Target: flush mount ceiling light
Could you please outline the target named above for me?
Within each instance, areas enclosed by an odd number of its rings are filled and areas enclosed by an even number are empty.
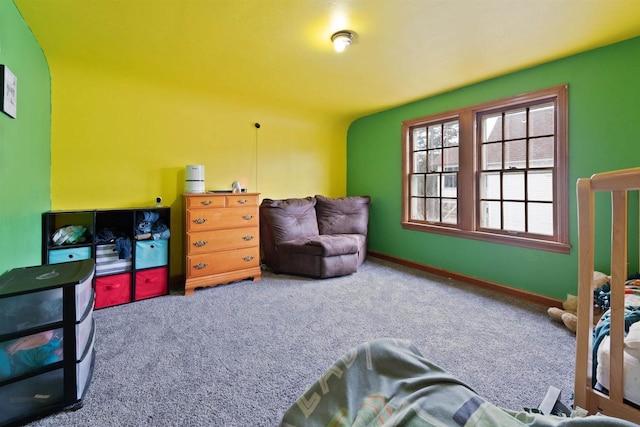
[[[334,48],[336,52],[340,52],[344,51],[347,47],[351,45],[353,38],[353,33],[347,30],[343,30],[335,33],[331,36],[331,41],[333,42]]]

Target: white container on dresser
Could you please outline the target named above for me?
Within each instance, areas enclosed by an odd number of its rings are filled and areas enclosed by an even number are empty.
[[[197,287],[207,287],[250,278],[256,281],[261,279],[259,244],[259,236],[258,193],[226,193],[218,194],[207,193],[203,194],[184,194],[185,240],[185,295],[191,295]]]
[[[19,424],[55,411],[80,408],[91,381],[95,356],[94,347],[94,335],[95,327],[93,318],[94,296],[92,285],[95,264],[93,259],[65,263],[13,269],[0,276],[0,426]]]

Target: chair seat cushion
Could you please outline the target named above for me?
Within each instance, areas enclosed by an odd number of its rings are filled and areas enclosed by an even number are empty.
[[[319,235],[296,239],[280,243],[278,246],[278,251],[283,254],[288,253],[306,254],[316,256],[335,256],[349,254],[354,254],[358,252],[358,240],[348,235]]]

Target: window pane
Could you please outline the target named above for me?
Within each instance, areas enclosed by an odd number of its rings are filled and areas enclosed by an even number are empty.
[[[444,146],[446,147],[459,146],[459,126],[457,121],[453,121],[455,122],[444,123]]]
[[[422,152],[417,152],[413,153],[413,171],[417,173],[423,173],[427,172],[426,163],[426,152],[424,151],[420,151]]]
[[[513,110],[505,112],[505,118],[504,116],[505,124],[504,129],[505,135],[505,139],[518,139],[526,137],[526,125],[527,121],[526,114],[526,109],[520,109],[518,110]]]
[[[482,118],[482,142],[487,142],[498,141],[502,140],[502,116],[499,112],[498,114],[487,115]]]
[[[527,176],[528,180],[527,184],[528,188],[527,196],[528,200],[537,201],[553,201],[553,176],[551,171],[529,171]]]
[[[440,199],[426,199],[427,205],[427,221],[434,222],[440,222]]]
[[[459,170],[459,163],[458,159],[459,155],[458,156],[459,151],[458,147],[454,147],[450,148],[446,148],[443,150],[444,158],[444,171],[455,171]]]
[[[540,167],[554,167],[554,155],[555,151],[554,142],[554,137],[543,137],[541,138],[535,138],[530,140],[529,145],[529,164],[531,168]]]
[[[452,173],[448,174],[442,174],[442,197],[450,197],[454,198],[457,197],[457,173]]]
[[[428,133],[428,148],[440,148],[442,145],[442,125],[435,125],[433,126],[429,126]]]
[[[480,197],[483,199],[500,199],[500,173],[482,173],[480,183]]]
[[[530,137],[545,135],[551,135],[555,134],[555,125],[554,102],[547,103],[535,106],[530,109],[529,118],[529,133]]]
[[[442,149],[437,149],[433,150],[428,150],[428,172],[438,172],[442,171]]]
[[[514,173],[505,173],[503,176],[503,198],[513,200],[524,200],[525,191],[524,184],[524,172],[516,172]],[[506,218],[506,212],[505,215]]]
[[[522,202],[504,202],[503,208],[504,210],[504,230],[524,232],[525,230],[525,204]]]
[[[424,199],[420,198],[411,198],[411,219],[414,220],[425,221],[424,203]]]
[[[492,201],[482,201],[481,204],[481,210],[480,217],[481,227],[485,228],[500,229],[501,227],[501,206],[500,202]]]
[[[495,143],[491,144],[482,144],[482,170],[491,170],[502,169],[502,143]]]
[[[549,203],[528,203],[528,232],[533,233],[547,235],[553,235],[553,205]]]
[[[413,150],[416,151],[421,150],[425,150],[426,148],[426,128],[422,127],[423,128],[418,128],[413,130]]]
[[[441,222],[449,224],[457,224],[457,199],[442,199],[442,220]]]
[[[426,176],[427,192],[427,197],[440,197],[440,174],[430,174]]]
[[[420,196],[425,197],[425,175],[412,175],[411,180],[411,196]]]
[[[504,163],[504,169],[517,168],[526,168],[526,140],[516,140],[514,141],[508,141],[504,143],[505,147],[504,154],[505,158]]]

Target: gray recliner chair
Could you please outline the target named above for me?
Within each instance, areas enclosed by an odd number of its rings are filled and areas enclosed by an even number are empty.
[[[263,255],[262,261],[276,273],[283,273],[320,278],[326,278],[351,274],[366,260],[367,244],[367,236],[370,196],[361,196],[332,198],[316,195],[315,197],[297,198],[280,200],[264,199],[260,206],[260,236]]]

